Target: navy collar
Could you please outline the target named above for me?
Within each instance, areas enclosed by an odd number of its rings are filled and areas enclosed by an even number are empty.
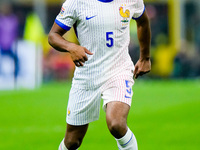
[[[112,0],[98,0],[98,1],[106,3],[114,1]]]

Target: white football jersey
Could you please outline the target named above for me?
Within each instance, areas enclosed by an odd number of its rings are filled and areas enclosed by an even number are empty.
[[[129,55],[128,47],[130,40],[130,33],[129,28],[130,20],[139,18],[143,13],[145,9],[144,5],[143,0],[66,0],[63,5],[60,13],[56,18],[55,22],[61,27],[66,30],[68,30],[73,26],[77,35],[80,45],[86,48],[94,54],[92,55],[88,55],[88,61],[86,61],[83,67],[76,67],[73,80],[72,85],[77,87],[86,89],[99,87],[109,79],[115,76],[119,75],[128,74],[133,75],[134,66]]]

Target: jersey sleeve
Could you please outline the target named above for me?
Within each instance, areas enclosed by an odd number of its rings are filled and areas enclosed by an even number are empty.
[[[61,27],[62,28],[68,31],[69,29],[70,31],[70,29],[76,21],[76,16],[77,16],[76,12],[77,8],[77,0],[66,0],[63,4],[60,12],[57,16],[55,20],[55,23]]]
[[[140,18],[143,14],[145,10],[145,6],[143,0],[137,0],[137,2],[134,7],[134,13],[132,17],[132,19],[136,19],[135,20]]]

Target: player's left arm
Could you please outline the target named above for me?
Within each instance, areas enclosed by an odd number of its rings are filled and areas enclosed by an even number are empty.
[[[151,68],[150,54],[151,36],[150,23],[146,10],[145,10],[142,16],[136,20],[137,26],[137,30],[138,38],[140,46],[140,57],[135,66],[134,75],[134,77],[135,79],[142,75],[147,73],[150,72]]]

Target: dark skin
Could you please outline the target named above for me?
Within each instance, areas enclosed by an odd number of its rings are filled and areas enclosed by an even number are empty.
[[[146,10],[143,15],[138,19],[136,20],[137,24],[137,29],[138,37],[140,45],[140,57],[138,61],[135,66],[134,74],[134,78],[137,79],[139,75],[140,76],[144,74],[149,72],[151,70],[150,53],[150,41],[151,37],[150,28],[150,24],[147,15]],[[49,34],[48,38],[49,44],[57,50],[61,52],[69,52],[73,61],[77,67],[83,66],[85,61],[89,60],[88,59],[86,55],[87,54],[91,55],[94,54],[84,47],[78,45],[67,41],[62,37],[67,31],[62,28],[55,23],[54,23],[52,28]]]
[[[84,47],[78,45],[74,43],[72,43],[66,40],[62,37],[67,31],[62,28],[55,23],[54,22],[52,29],[51,29],[49,34],[48,39],[49,44],[57,50],[61,52],[66,52],[70,53],[72,59],[74,63],[77,67],[83,66],[86,60],[87,62],[88,58],[86,54],[92,55],[93,53],[89,51],[89,50]]]
[[[150,24],[146,11],[145,11],[141,18],[140,18],[136,20],[137,26],[137,33],[140,46],[140,57],[136,64],[135,63],[134,78],[137,79],[139,75],[140,76],[149,72],[150,72],[151,68],[150,54],[150,50],[151,36]]]
[[[140,47],[140,57],[136,64],[135,63],[134,78],[136,79],[140,76],[147,73],[151,70],[150,53],[150,42],[151,40],[150,25],[148,17],[146,11],[145,11],[142,16],[138,19],[136,20],[137,24],[137,30]],[[54,24],[49,34],[48,40],[49,40],[50,45],[59,51],[63,52],[67,52],[70,53],[72,59],[76,66],[79,67],[83,66],[85,62],[89,59],[88,58],[86,54],[90,55],[94,54],[84,47],[78,45],[67,41],[62,37],[66,32],[67,31],[63,29],[55,23]],[[129,111],[130,107],[128,104],[120,102],[111,102],[107,104],[106,117],[107,124],[108,128],[113,136],[116,138],[120,138],[124,136],[126,134],[127,130],[127,118]],[[88,124],[80,126],[75,126],[68,124],[67,125],[67,126],[64,143],[69,150],[74,150],[76,149],[80,146],[83,139],[86,133],[88,128]]]

